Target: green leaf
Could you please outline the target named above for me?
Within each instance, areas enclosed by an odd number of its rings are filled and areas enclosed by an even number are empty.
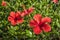
[[[26,30],[26,34],[28,37],[32,37],[32,32],[28,30]]]
[[[0,6],[2,2],[2,1],[3,0],[0,0]]]

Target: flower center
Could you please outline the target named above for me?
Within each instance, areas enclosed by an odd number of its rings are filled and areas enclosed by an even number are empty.
[[[43,27],[44,23],[39,23],[38,25],[41,30],[42,30],[42,26],[43,28],[44,26]]]

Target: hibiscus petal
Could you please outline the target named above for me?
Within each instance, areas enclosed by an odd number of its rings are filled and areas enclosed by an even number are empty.
[[[39,34],[43,31],[38,27],[40,26],[35,26],[37,27],[33,28],[34,33],[37,34]]]
[[[25,15],[25,13],[23,11],[21,15],[23,18]]]
[[[13,17],[9,16],[8,19],[8,21],[10,21],[14,20]]]
[[[21,15],[23,17],[27,15],[28,14],[27,10],[24,10]]]
[[[7,3],[4,1],[3,0],[1,5],[3,6],[7,6]]]
[[[14,19],[15,17],[15,12],[10,12],[10,17],[11,15]]]
[[[17,19],[17,24],[20,23],[20,24],[23,23],[24,20],[22,18],[18,20]]]
[[[58,3],[58,0],[53,0],[54,3]]]
[[[12,25],[16,25],[16,21],[12,20],[11,23]]]
[[[35,27],[37,24],[34,20],[30,20],[30,25],[31,27]]]
[[[51,22],[51,18],[49,17],[45,17],[43,18],[42,18],[41,22],[43,23],[47,22],[50,23]]]
[[[44,32],[48,32],[51,31],[51,26],[48,24],[44,24],[42,28]]]
[[[23,13],[28,14],[28,11],[26,10],[23,11],[25,12]]]
[[[37,20],[38,25],[40,23],[42,16],[39,14],[35,14],[37,15],[33,15],[35,16],[33,17],[36,22]]]
[[[21,14],[20,10],[19,12],[18,10],[15,15],[17,17],[19,17]]]
[[[30,7],[28,10],[28,13],[34,12],[32,11],[36,8],[33,7]]]

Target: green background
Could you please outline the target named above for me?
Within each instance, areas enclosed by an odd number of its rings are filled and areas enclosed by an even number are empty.
[[[52,0],[5,0],[7,4],[7,6],[5,7],[1,6],[2,0],[0,0],[0,40],[60,40],[60,0],[59,0],[57,4],[53,3]],[[29,25],[29,20],[34,18],[32,17],[36,14],[38,13],[38,14],[42,14],[43,17],[47,16],[52,18],[52,21],[50,25],[51,25],[52,30],[51,31],[47,33],[43,32],[41,34],[37,35],[35,35]],[[27,10],[28,8],[33,6],[35,9],[31,14],[24,17],[24,22],[21,24],[15,25],[17,26],[12,26],[8,20],[8,17],[11,11],[16,11],[14,12],[19,11],[23,11],[23,7],[22,9],[21,5],[25,5]]]

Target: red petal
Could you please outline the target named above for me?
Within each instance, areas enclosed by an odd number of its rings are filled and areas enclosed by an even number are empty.
[[[54,3],[58,3],[58,0],[53,0]]]
[[[44,24],[42,28],[44,31],[44,32],[48,32],[51,31],[51,26],[48,24]]]
[[[8,21],[10,21],[14,20],[10,15],[8,18]]]
[[[24,20],[23,19],[19,19],[18,21],[17,19],[17,24],[20,23],[20,24],[23,23]]]
[[[48,22],[49,24],[51,22],[51,18],[47,17],[43,17],[45,18],[42,18],[41,22],[44,23]]]
[[[42,16],[39,14],[35,14],[37,15],[33,15],[35,16],[33,17],[35,21],[39,24],[41,20]]]
[[[15,15],[17,17],[19,17],[21,14],[20,10],[19,12],[18,10]]]
[[[21,12],[19,11],[16,12],[20,15],[21,15]]]
[[[34,33],[37,34],[39,34],[43,31],[38,27],[40,26],[35,26],[37,27],[33,28]]]
[[[30,26],[32,27],[36,27],[34,26],[38,25],[34,20],[30,20]]]
[[[24,13],[27,14],[28,14],[27,10],[24,10]]]
[[[8,4],[4,1],[3,0],[1,5],[3,6],[6,6]]]
[[[34,12],[32,11],[36,8],[31,7],[28,9],[28,13]]]
[[[21,15],[23,18],[25,15],[25,13],[23,11]]]
[[[10,17],[11,15],[14,19],[15,17],[15,12],[10,12]]]
[[[23,17],[27,15],[28,14],[27,10],[24,10],[21,15]]]
[[[13,20],[11,20],[11,24],[14,25],[18,24]]]

